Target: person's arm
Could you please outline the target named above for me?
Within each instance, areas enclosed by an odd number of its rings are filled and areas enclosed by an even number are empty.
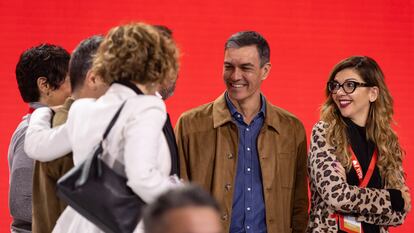
[[[364,222],[371,224],[387,226],[398,226],[402,224],[403,224],[406,217],[406,213],[404,212],[390,211],[392,212],[390,212],[386,214],[374,214],[360,215],[356,217],[357,221]]]
[[[396,193],[398,193],[393,195],[395,197],[391,196],[391,202],[394,201],[394,205],[397,204],[405,207],[405,210],[401,212],[399,211],[391,211],[388,213],[380,215],[369,214],[356,216],[358,221],[359,221],[377,225],[396,226],[403,224],[408,212],[407,205],[410,206],[410,203],[404,203],[410,200],[400,199],[401,194],[395,191],[391,191],[392,189],[389,191]],[[399,177],[404,185],[400,192],[404,192],[409,193],[409,189],[406,185],[405,181],[404,172],[401,164],[398,170]]]
[[[30,223],[32,219],[32,209],[31,205],[32,193],[32,181],[31,179],[33,171],[33,160],[28,157],[24,150],[25,133],[26,129],[26,126],[18,129],[13,135],[9,149],[10,178],[9,189],[9,207],[10,213],[13,219],[22,220]]]
[[[159,167],[159,161],[157,161],[157,156],[160,146],[160,138],[163,137],[162,128],[165,122],[166,118],[165,106],[161,99],[154,98],[149,99],[140,99],[135,111],[125,123],[124,130],[125,146],[124,151],[125,171],[128,179],[127,183],[135,193],[139,196],[146,202],[151,202],[160,194],[177,185],[171,177],[167,174],[163,174]],[[126,103],[130,105],[135,103]]]
[[[33,159],[43,162],[48,162],[63,156],[71,152],[71,145],[67,133],[66,124],[57,127],[52,129],[51,126],[51,120],[53,113],[51,109],[46,107],[42,107],[35,110],[32,114],[30,118],[29,126],[27,130],[24,148],[28,156]]]
[[[305,232],[307,226],[308,220],[308,193],[306,161],[307,161],[307,149],[306,136],[304,128],[302,124],[300,123],[297,128],[298,140],[297,152],[296,171],[294,193],[294,197],[292,219],[292,228],[294,233]]]
[[[334,149],[327,142],[325,138],[325,130],[322,122],[318,122],[313,129],[311,138],[310,153],[308,160],[309,172],[311,182],[313,182],[317,188],[317,192],[321,195],[322,199],[327,203],[329,207],[340,213],[361,214],[361,215],[372,214],[376,214],[383,215],[395,210],[392,205],[389,191],[385,189],[363,188],[347,184],[345,176],[340,173],[336,167],[342,167],[341,163],[339,162],[334,154]]]
[[[177,122],[176,125],[175,130],[174,130],[176,138],[178,151],[180,166],[180,177],[184,180],[189,181],[191,177],[190,172],[188,168],[188,156],[187,139],[184,135],[183,132],[183,128],[184,124],[183,121],[183,117],[181,116]]]

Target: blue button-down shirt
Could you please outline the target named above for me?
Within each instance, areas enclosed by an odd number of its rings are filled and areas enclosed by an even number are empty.
[[[226,94],[226,102],[232,116],[233,122],[238,126],[239,138],[237,168],[233,198],[230,233],[266,233],[265,205],[264,201],[261,171],[260,163],[258,158],[257,143],[257,139],[265,117],[265,99],[261,95],[261,108],[259,112],[254,118],[249,125],[245,124],[243,117],[231,102]]]

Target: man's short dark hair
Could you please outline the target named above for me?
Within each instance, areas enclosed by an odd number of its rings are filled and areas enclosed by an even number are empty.
[[[34,102],[39,101],[40,95],[39,89],[37,83],[38,78],[45,77],[47,82],[53,90],[57,89],[64,83],[68,70],[68,66],[70,55],[66,50],[59,46],[50,44],[41,44],[39,45],[28,49],[22,53],[16,67],[16,78],[19,90],[22,97],[25,102]]]
[[[225,45],[225,49],[232,48],[238,48],[246,46],[255,45],[257,48],[259,56],[260,64],[261,67],[270,61],[270,49],[268,43],[264,37],[260,34],[258,32],[252,31],[242,31],[234,34],[226,41]]]
[[[99,46],[103,40],[102,36],[95,35],[84,40],[80,42],[80,43],[73,52],[69,64],[69,72],[71,87],[73,92],[83,86],[84,81],[86,77],[87,73],[90,69],[92,65],[93,60],[93,56],[96,52]]]
[[[165,193],[159,197],[151,204],[145,209],[143,218],[145,230],[146,233],[158,233],[163,227],[163,223],[162,221],[165,214],[172,210],[184,208],[189,207],[208,207],[219,213],[220,209],[217,203],[208,193],[197,186],[191,185],[187,185],[183,187],[171,190]]]

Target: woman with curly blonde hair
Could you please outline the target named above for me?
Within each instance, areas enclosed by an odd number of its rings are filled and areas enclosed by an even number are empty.
[[[307,232],[362,232],[367,233],[382,232],[388,232],[388,226],[394,226],[402,224],[410,207],[410,196],[406,185],[402,165],[403,151],[398,141],[397,135],[392,128],[393,120],[393,100],[384,81],[384,75],[377,63],[371,58],[363,56],[353,56],[342,61],[336,65],[330,75],[326,89],[327,98],[321,110],[321,120],[314,127],[312,131],[308,168],[311,192],[311,202],[310,219]]]
[[[166,120],[166,112],[165,105],[161,98],[155,95],[157,91],[175,82],[179,67],[178,60],[179,52],[173,40],[165,36],[152,26],[141,23],[134,23],[112,28],[99,47],[94,59],[90,73],[110,86],[105,94],[97,99],[81,99],[74,102],[70,109],[66,123],[59,127],[50,129],[49,122],[52,115],[50,108],[44,108],[34,113],[28,133],[27,150],[32,154],[42,155],[36,159],[43,161],[50,161],[60,157],[72,150],[75,167],[81,164],[100,141],[110,121],[122,104],[125,104],[116,122],[113,126],[104,143],[105,153],[104,160],[113,170],[127,178],[127,184],[143,201],[150,203],[162,193],[180,184],[176,176],[170,176],[172,161],[169,148],[165,137],[161,131]],[[67,207],[58,220],[53,232],[102,232],[99,228],[76,212],[72,207]],[[139,223],[134,232],[143,232],[143,227]],[[45,147],[47,145],[44,151],[39,151],[39,147]],[[47,138],[46,142],[40,141]]]

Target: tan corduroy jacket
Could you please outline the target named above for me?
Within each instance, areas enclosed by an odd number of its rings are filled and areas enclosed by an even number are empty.
[[[35,164],[33,176],[33,183],[32,206],[33,211],[32,228],[32,233],[45,233],[52,232],[57,220],[67,205],[64,202],[60,200],[56,193],[56,184],[57,180],[73,167],[72,153],[65,156],[49,162],[45,162],[35,161]],[[68,98],[62,106],[58,109],[53,117],[52,127],[55,127],[65,123],[67,119],[68,112],[74,100],[72,98]]]
[[[264,123],[258,137],[257,146],[261,169],[266,211],[267,233],[277,233],[304,232],[306,228],[308,219],[308,199],[306,161],[307,157],[307,150],[305,130],[301,122],[294,116],[288,112],[266,102],[266,111]],[[225,100],[224,94],[223,94],[213,102],[196,108],[184,113],[178,121],[175,129],[180,159],[180,167],[181,175],[185,180],[189,180],[202,186],[212,194],[220,204],[222,211],[222,219],[225,232],[229,232],[233,199],[233,194],[238,153],[238,128],[233,122]]]

